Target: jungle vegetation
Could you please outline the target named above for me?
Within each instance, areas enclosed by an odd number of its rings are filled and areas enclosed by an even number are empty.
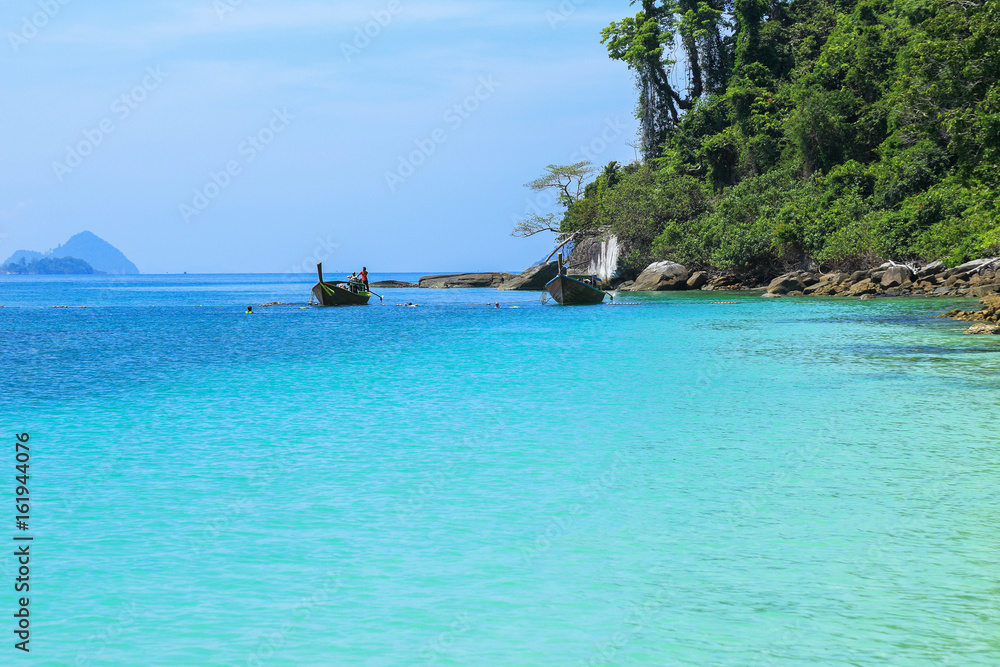
[[[691,266],[727,271],[771,273],[806,257],[829,267],[845,268],[884,261],[944,261],[951,266],[972,258],[1000,254],[1000,217],[996,201],[1000,170],[1000,0],[636,0],[637,13],[608,26],[601,36],[611,58],[623,62],[635,77],[642,158],[631,165],[607,164],[580,192],[564,190],[562,219],[533,222],[567,233],[610,228],[630,249],[629,262],[639,269],[646,262],[668,258]],[[566,179],[590,165],[576,164],[569,174],[550,164],[546,176]]]

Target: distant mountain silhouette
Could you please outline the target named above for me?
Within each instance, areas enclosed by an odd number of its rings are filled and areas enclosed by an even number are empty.
[[[69,257],[82,259],[96,271],[111,274],[140,274],[139,270],[121,251],[89,231],[85,231],[71,237],[66,243],[44,254],[33,251],[18,250],[2,264],[15,264],[20,263],[22,257],[28,262],[43,258],[62,258]]]
[[[77,258],[69,257],[59,258],[44,257],[28,262],[17,262],[0,266],[0,273],[26,275],[45,275],[62,274],[67,275],[94,274],[95,270],[85,261]]]
[[[45,254],[34,251],[24,250],[18,250],[1,265],[12,264],[20,264],[23,258],[26,263],[30,263],[36,260],[43,258]]]

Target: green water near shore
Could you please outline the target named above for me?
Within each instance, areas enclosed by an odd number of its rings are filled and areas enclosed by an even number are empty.
[[[308,285],[280,277],[140,277],[0,280],[0,342],[7,378],[0,404],[4,432],[31,432],[33,517],[32,661],[44,664],[929,664],[984,665],[1000,663],[998,445],[992,420],[1000,390],[1000,340],[962,335],[963,324],[931,317],[957,302],[928,299],[856,301],[684,293],[627,296],[640,306],[564,308],[533,301],[536,295],[478,290],[397,290],[390,300],[421,302],[420,309],[380,307],[329,309],[269,308],[243,316],[246,302],[306,300]],[[62,305],[90,305],[85,309],[51,309],[54,283]],[[0,577],[13,581],[10,557]],[[0,602],[14,612],[10,588]]]

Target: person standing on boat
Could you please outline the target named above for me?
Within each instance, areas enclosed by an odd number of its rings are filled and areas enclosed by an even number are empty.
[[[355,293],[357,292],[357,286],[358,278],[356,272],[352,272],[352,274],[347,278],[348,288],[350,292]]]
[[[363,266],[362,270],[359,276],[362,283],[366,292],[370,291],[369,286],[368,273],[366,267]]]

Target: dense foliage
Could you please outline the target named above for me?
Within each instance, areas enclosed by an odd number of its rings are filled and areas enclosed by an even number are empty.
[[[745,271],[771,270],[808,257],[831,267],[894,260],[941,259],[952,265],[974,257],[1000,254],[1000,216],[995,198],[1000,172],[1000,0],[669,0],[664,2],[642,1],[639,14],[611,25],[603,34],[611,57],[625,61],[637,78],[644,161],[624,168],[612,162],[567,209],[560,231],[607,227],[629,241],[634,265],[654,259],[672,259],[696,266]],[[672,85],[679,63],[685,65],[686,92]]]
[[[30,275],[69,274],[95,274],[94,270],[86,261],[71,257],[54,258],[44,257],[27,262],[23,259],[18,263],[9,263],[0,268],[0,273]]]

